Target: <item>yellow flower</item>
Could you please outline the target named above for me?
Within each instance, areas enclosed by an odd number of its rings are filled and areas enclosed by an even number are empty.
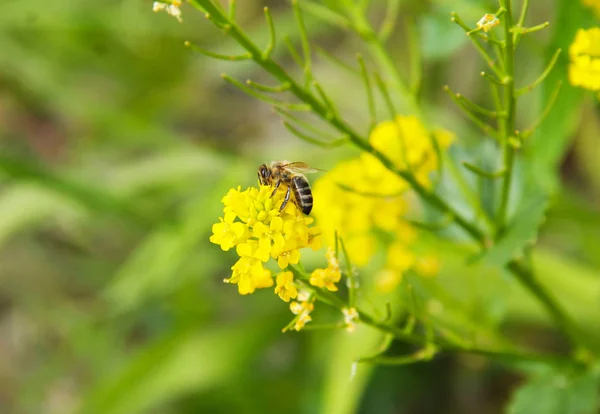
[[[500,23],[500,21],[496,16],[495,14],[485,14],[477,23],[477,27],[485,32],[489,31]]]
[[[275,294],[279,295],[280,298],[286,302],[288,302],[292,299],[297,298],[298,292],[293,280],[293,273],[288,271],[289,272],[283,272],[277,275],[276,281]]]
[[[335,283],[339,282],[341,278],[341,271],[337,268],[328,267],[325,269],[319,268],[314,270],[310,276],[309,283],[314,286],[323,288],[324,287],[331,291],[337,291],[338,289]]]
[[[356,328],[356,326],[359,320],[359,314],[355,307],[351,307],[353,308],[342,308],[342,313],[344,314],[344,318],[346,326],[345,329],[349,332],[353,332]]]
[[[241,257],[232,267],[233,272],[231,278],[225,280],[226,283],[234,283],[238,285],[238,290],[241,295],[250,294],[254,292],[256,288],[267,288],[273,286],[273,279],[272,279],[270,270],[264,268],[261,261],[255,258],[247,257]]]
[[[581,87],[595,91],[600,91],[600,27],[586,29],[579,29],[574,40],[569,49],[570,62],[569,69],[569,80],[572,85]]]
[[[242,191],[240,187],[230,190],[222,199],[224,206],[223,215],[213,227],[213,233],[210,238],[211,242],[220,245],[221,249],[226,251],[234,247],[240,259],[232,268],[232,275],[226,282],[238,284],[238,289],[241,294],[253,293],[255,289],[273,286],[273,282],[270,272],[265,269],[263,264],[273,258],[283,270],[290,264],[298,264],[301,255],[300,249],[308,247],[315,249],[320,248],[320,230],[312,225],[314,219],[305,215],[291,201],[281,213],[280,208],[285,196],[286,188],[280,188],[274,195],[272,186],[261,186],[257,188],[252,187]]]
[[[214,224],[212,228],[213,235],[211,235],[210,240],[212,243],[219,244],[223,251],[227,251],[247,238],[247,229],[242,222],[228,222],[221,218],[219,223]]]

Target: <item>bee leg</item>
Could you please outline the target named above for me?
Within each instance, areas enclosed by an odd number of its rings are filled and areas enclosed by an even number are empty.
[[[278,180],[276,183],[275,187],[271,195],[272,198],[276,193],[281,183],[281,180]]]
[[[283,202],[280,208],[280,212],[283,211],[283,210],[287,204],[290,198],[291,190],[289,186],[287,187],[287,191]]]

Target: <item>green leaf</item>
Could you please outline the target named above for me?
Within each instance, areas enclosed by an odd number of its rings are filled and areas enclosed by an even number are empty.
[[[511,260],[521,255],[524,249],[529,243],[533,243],[537,237],[539,229],[545,219],[545,214],[548,208],[549,200],[545,194],[534,197],[521,208],[517,212],[505,235],[494,245],[476,258],[476,260],[483,260],[488,264],[495,267],[501,267]]]
[[[524,385],[516,391],[508,408],[508,414],[593,414],[598,412],[599,405],[599,384],[597,372],[584,372],[566,373],[552,371],[531,379]]]

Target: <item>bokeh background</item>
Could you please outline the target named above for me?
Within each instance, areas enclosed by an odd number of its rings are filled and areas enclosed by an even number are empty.
[[[207,241],[222,210],[220,199],[230,187],[254,185],[258,164],[274,159],[300,160],[325,169],[356,153],[353,149],[328,150],[312,147],[289,135],[268,105],[251,99],[222,81],[220,74],[269,82],[251,63],[214,61],[184,48],[185,39],[226,54],[238,49],[189,5],[183,4],[183,24],[165,13],[155,14],[149,1],[4,0],[0,5],[0,407],[2,413],[436,413],[501,413],[524,376],[479,357],[444,355],[431,362],[405,367],[367,368],[351,381],[350,364],[354,357],[374,350],[373,338],[336,331],[280,332],[291,317],[286,306],[269,291],[241,297],[233,286],[222,284],[235,257]],[[599,24],[591,10],[572,0],[532,1],[527,23],[552,22],[547,30],[523,39],[516,58],[519,81],[532,81],[559,46],[564,51],[548,81],[521,102],[518,123],[526,125],[536,117],[558,80],[565,81],[556,107],[523,151],[534,166],[538,184],[555,193],[535,257],[542,279],[591,335],[597,335],[600,318],[600,108],[597,95],[567,85],[568,49],[577,29]],[[408,70],[405,16],[416,16],[424,60],[423,103],[437,123],[457,133],[456,154],[483,145],[479,132],[470,126],[441,89],[445,83],[481,104],[489,100],[478,71],[484,66],[461,29],[449,22],[449,11],[456,10],[470,25],[498,7],[494,2],[432,0],[427,2],[403,1],[399,23],[388,47],[403,74]],[[464,258],[447,253],[439,280],[445,295],[431,296],[460,315],[456,322],[497,324],[521,342],[560,352],[567,347],[540,307],[506,276],[482,281],[481,268],[464,266]],[[346,116],[358,125],[367,123],[365,97],[360,79],[315,54],[315,71]],[[268,39],[261,8],[271,6],[279,33],[299,41],[292,10],[286,1],[246,0],[237,5],[240,24],[261,44]],[[365,51],[357,37],[305,17],[314,42],[352,65],[356,51]],[[279,46],[275,56],[293,72],[293,59]],[[381,18],[385,2],[373,1],[372,20]]]

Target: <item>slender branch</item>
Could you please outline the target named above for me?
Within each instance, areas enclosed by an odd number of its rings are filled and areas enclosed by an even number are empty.
[[[282,108],[278,107],[274,107],[274,109],[280,116],[284,117],[290,121],[292,121],[297,125],[301,127],[305,130],[317,136],[321,137],[325,137],[331,141],[340,141],[348,142],[348,137],[343,137],[335,136],[330,133],[318,128],[314,126],[314,123],[308,122]]]
[[[303,67],[304,65],[303,61],[291,40],[288,36],[284,36],[284,42],[289,51],[291,56],[294,61],[299,67]],[[263,60],[269,60],[267,59],[269,58],[265,59]]]
[[[375,72],[374,75],[376,83],[383,97],[385,102],[391,119],[395,119],[397,112],[392,101],[389,91],[385,83],[378,72]]]
[[[317,3],[310,1],[306,0],[302,0],[299,5],[304,11],[325,22],[333,24],[343,29],[348,29],[352,27],[352,23],[344,16],[334,11],[327,7]]]
[[[343,145],[347,143],[349,138],[343,137],[333,141],[325,142],[327,141],[322,141],[317,138],[311,136],[302,132],[298,129],[293,126],[287,121],[283,121],[284,126],[289,132],[303,140],[315,145],[317,145],[326,148],[331,148]]]
[[[373,28],[363,12],[355,7],[345,5],[352,17],[352,27],[357,34],[366,42],[369,47],[369,52],[382,72],[391,79],[392,85],[406,102],[411,111],[416,114],[421,113],[415,97],[406,84],[391,57],[384,47],[382,41]]]
[[[547,21],[545,22],[535,26],[529,27],[522,27],[516,26],[511,29],[512,34],[517,34],[519,35],[531,33],[539,31],[549,26],[551,24]]]
[[[222,78],[229,83],[234,86],[238,88],[249,95],[266,102],[277,107],[281,107],[286,108],[291,110],[302,111],[310,111],[310,106],[303,104],[290,103],[278,100],[265,95],[259,93],[255,90],[247,86],[226,74],[222,74]]]
[[[280,93],[289,90],[291,84],[287,83],[275,86],[271,86],[265,85],[255,82],[251,80],[247,80],[246,83],[249,87],[253,88],[260,91],[272,93]]]
[[[394,193],[383,194],[381,193],[357,190],[347,185],[342,183],[336,182],[336,186],[345,191],[354,194],[359,195],[363,197],[388,199],[400,197],[404,195],[406,192],[405,190]]]
[[[387,0],[387,7],[383,21],[379,30],[378,36],[379,42],[385,43],[389,37],[393,32],[397,22],[398,18],[398,13],[400,5],[400,0]]]
[[[496,85],[503,86],[505,85],[507,81],[506,77],[501,80],[491,75],[484,71],[480,71],[480,75],[492,83]]]
[[[521,136],[524,139],[530,136],[533,132],[539,125],[548,115],[553,107],[559,94],[562,85],[562,81],[558,81],[555,88],[552,93],[544,109],[538,118],[533,122],[531,126],[524,130]]]
[[[183,44],[187,47],[206,56],[221,60],[232,61],[239,61],[248,60],[252,59],[252,55],[250,53],[246,53],[239,55],[226,55],[212,52],[201,47],[186,40]]]
[[[316,48],[316,52],[323,57],[342,69],[356,76],[361,76],[360,72],[355,68],[349,64],[344,62],[338,58],[330,52],[323,48],[317,45]]]
[[[325,106],[328,110],[328,114],[325,115],[328,119],[334,116],[339,116],[337,109],[334,104],[329,98],[322,87],[317,81],[313,81],[313,85],[317,91],[323,102]]]
[[[461,162],[466,169],[484,178],[494,179],[502,177],[506,172],[506,170],[502,169],[496,172],[488,172],[476,166],[465,161]]]
[[[361,54],[357,54],[357,59],[365,87],[365,91],[367,96],[368,107],[370,119],[369,128],[369,132],[375,127],[377,120],[376,110],[374,96],[370,79],[364,60]]]
[[[233,21],[235,20],[237,4],[236,0],[229,0],[229,9],[228,16],[229,20]]]
[[[561,49],[558,49],[554,54],[546,67],[539,77],[530,84],[522,88],[516,90],[515,94],[518,97],[533,90],[537,86],[542,83],[554,67],[561,52]]]
[[[520,16],[518,21],[517,26],[523,26],[528,9],[529,5],[529,0],[523,0]]]
[[[455,93],[446,85],[444,89],[450,97],[472,122],[478,127],[487,135],[492,137],[498,140],[498,134],[496,130],[492,127],[477,117],[469,108],[460,98],[460,94]]]
[[[264,7],[265,18],[267,22],[269,30],[270,39],[268,44],[263,54],[263,59],[268,59],[273,51],[275,47],[276,43],[276,36],[275,29],[272,17],[270,11],[268,7]]]
[[[454,217],[448,213],[443,219],[436,223],[429,223],[423,222],[416,220],[405,220],[410,224],[418,228],[424,229],[433,232],[440,231],[446,228],[454,221]]]
[[[311,52],[310,45],[306,28],[302,14],[298,4],[298,0],[292,0],[292,4],[297,22],[299,28],[304,60],[304,66],[303,66],[305,78],[305,84],[308,85],[312,81],[311,56]]]
[[[494,229],[494,224],[482,205],[481,199],[473,192],[468,183],[456,164],[453,158],[452,158],[447,154],[444,155],[447,160],[446,164],[450,172],[464,197],[471,206],[476,214],[476,218],[482,218],[485,222],[488,230]]]
[[[464,105],[466,107],[472,111],[486,116],[494,119],[499,118],[506,116],[504,112],[493,111],[482,107],[479,105],[471,101],[463,95],[459,93],[456,93],[456,96]]]

